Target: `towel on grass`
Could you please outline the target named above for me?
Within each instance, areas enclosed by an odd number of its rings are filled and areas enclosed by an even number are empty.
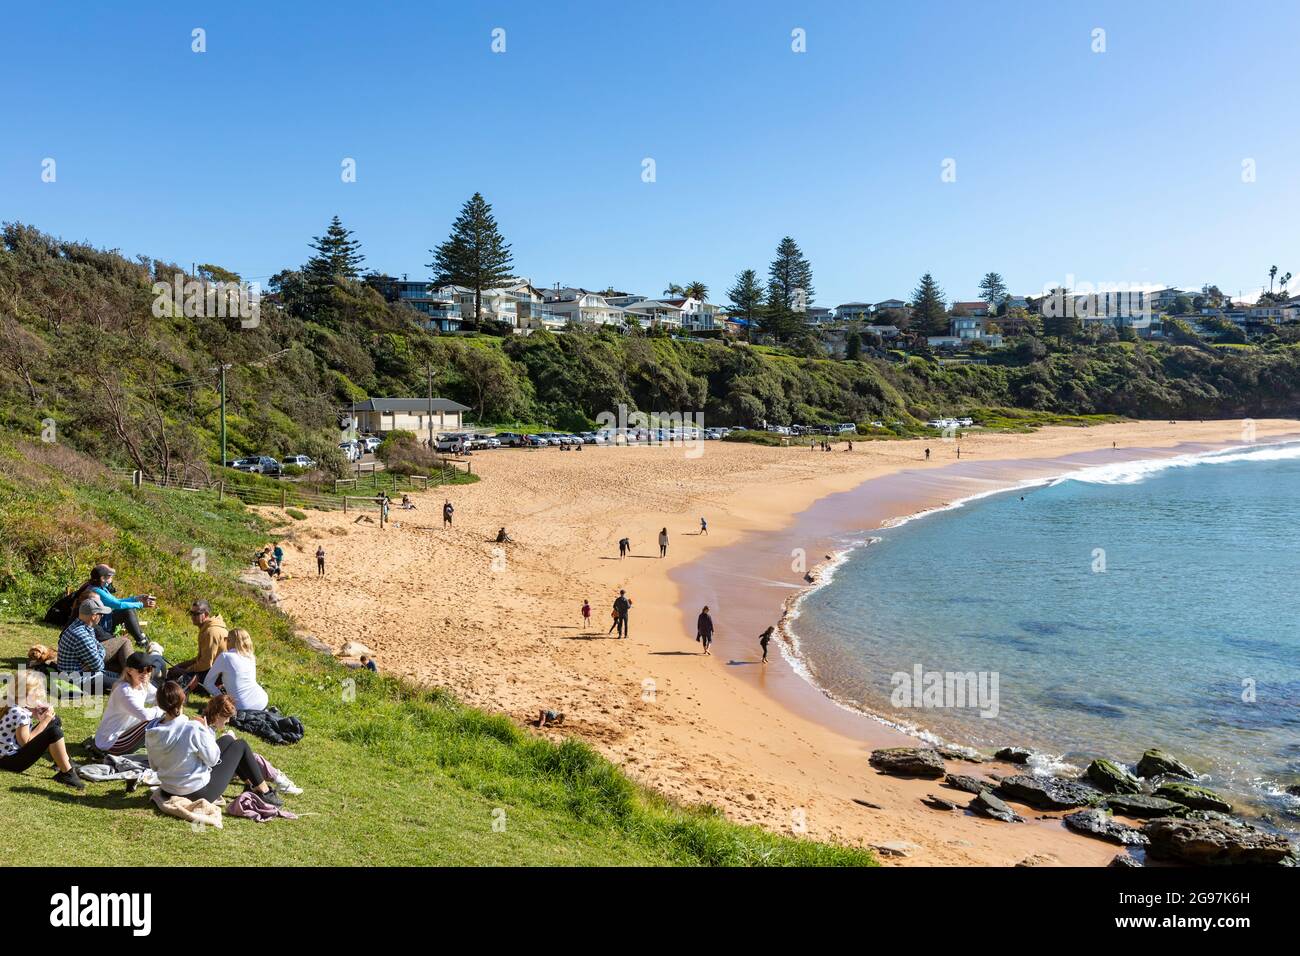
[[[297,819],[297,815],[280,807],[275,806],[263,800],[259,794],[251,790],[242,793],[228,804],[225,811],[227,815],[252,819],[258,822],[266,822],[277,817],[288,819]]]
[[[166,815],[180,819],[192,824],[196,823],[222,829],[223,823],[220,808],[224,800],[213,803],[203,799],[193,800],[180,796],[172,796],[164,799],[162,789],[154,789],[150,798],[159,811]]]

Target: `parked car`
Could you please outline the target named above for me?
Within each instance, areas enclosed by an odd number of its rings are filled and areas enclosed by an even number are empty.
[[[255,471],[257,463],[255,459],[245,458],[241,458],[230,462],[229,467],[239,471],[251,473]]]
[[[381,438],[374,436],[367,436],[359,440],[362,445],[363,452],[373,452],[382,442]]]
[[[277,475],[281,474],[281,466],[278,460],[269,456],[259,456],[257,459],[257,466],[256,471],[263,474],[270,475]]]
[[[344,441],[337,444],[339,448],[348,462],[353,462],[361,458],[360,453],[355,443],[351,441]]]
[[[300,454],[286,457],[281,464],[286,467],[295,467],[305,469],[311,469],[316,467],[317,462],[309,456]]]

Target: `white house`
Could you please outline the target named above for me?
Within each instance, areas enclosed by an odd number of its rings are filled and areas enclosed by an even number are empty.
[[[669,300],[656,300],[627,296],[612,300],[607,300],[611,305],[622,308],[628,317],[634,317],[643,328],[662,326],[672,328],[683,328],[683,316],[681,308]]]
[[[624,320],[624,310],[607,302],[602,295],[579,288],[562,288],[547,291],[543,306],[565,321],[577,324],[593,324],[622,325]]]

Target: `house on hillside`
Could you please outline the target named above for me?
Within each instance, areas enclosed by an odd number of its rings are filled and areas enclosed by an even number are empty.
[[[625,315],[624,310],[611,304],[602,295],[584,289],[568,287],[547,290],[544,303],[544,307],[556,315],[562,317],[566,323],[594,325],[623,325]]]
[[[458,430],[463,427],[463,415],[470,408],[450,400],[438,398],[370,398],[351,405],[349,410],[360,432],[382,435],[395,430],[405,430],[424,435],[432,427],[433,431]]]
[[[987,302],[980,300],[978,301],[960,301],[952,303],[952,312],[959,315],[975,317],[986,317],[990,314]]]
[[[432,282],[418,280],[394,279],[385,276],[376,278],[373,282],[374,286],[386,300],[406,305],[420,313],[425,327],[442,332],[455,332],[461,328],[462,316],[458,302],[454,296],[433,288]]]

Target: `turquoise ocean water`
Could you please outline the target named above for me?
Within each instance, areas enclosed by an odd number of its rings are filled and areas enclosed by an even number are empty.
[[[1147,747],[1159,746],[1185,759],[1213,785],[1266,812],[1287,829],[1300,828],[1300,801],[1284,793],[1300,776],[1300,442],[1090,467],[1059,480],[983,498],[871,533],[871,544],[848,551],[829,582],[801,600],[791,627],[814,679],[841,702],[953,742],[989,747],[1021,744],[1052,755],[1055,768],[1082,767],[1095,755],[1133,763]],[[916,708],[917,697],[898,695],[902,674],[913,676],[928,673],[981,674],[997,680],[996,717],[950,696]]]

